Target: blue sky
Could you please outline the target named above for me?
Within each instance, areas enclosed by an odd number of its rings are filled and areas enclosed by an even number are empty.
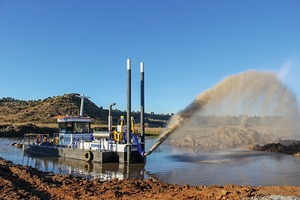
[[[216,84],[227,76],[254,69],[279,73],[284,83],[300,98],[300,1],[296,0],[231,0],[221,1],[211,0],[207,1],[195,0],[153,0],[149,1],[139,0],[118,1],[114,0],[105,1],[97,0],[82,1],[76,0],[51,1],[29,0],[23,1],[11,0],[0,0],[0,97],[11,97],[27,100],[35,100],[74,92],[88,95],[97,105],[107,108],[112,101],[118,103],[114,108],[126,111],[126,58],[132,58],[132,110],[139,110],[139,77],[139,62],[145,62],[145,94],[146,112],[165,113],[175,113],[184,108],[200,93]]]

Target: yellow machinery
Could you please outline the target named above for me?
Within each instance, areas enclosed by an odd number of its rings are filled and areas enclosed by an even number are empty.
[[[113,133],[113,135],[114,141],[119,142],[125,143],[124,142],[126,137],[127,127],[124,116],[120,116],[120,118],[116,128]],[[133,117],[131,117],[131,133],[133,133],[137,134],[137,130],[133,129],[135,128],[135,122]]]
[[[126,128],[124,116],[120,116],[120,118],[116,128],[113,133],[114,139],[114,141],[119,142],[121,142],[123,138],[122,134],[125,133],[126,133]]]

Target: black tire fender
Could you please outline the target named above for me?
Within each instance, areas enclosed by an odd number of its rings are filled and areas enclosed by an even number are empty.
[[[83,155],[84,155],[84,160],[88,162],[93,160],[94,157],[93,152],[89,151],[85,151]]]

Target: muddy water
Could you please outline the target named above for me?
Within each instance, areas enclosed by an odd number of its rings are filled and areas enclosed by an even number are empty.
[[[147,165],[130,165],[129,167],[121,164],[89,164],[82,161],[58,159],[59,158],[45,158],[28,156],[23,154],[22,150],[11,146],[9,144],[20,140],[14,139],[0,138],[0,156],[17,164],[33,166],[42,171],[48,171],[63,174],[71,174],[77,176],[81,176],[88,179],[96,178],[100,178],[104,180],[109,180],[113,178],[137,178],[141,179],[154,178],[169,183],[196,185],[223,185],[227,184],[250,185],[295,185],[300,186],[300,171],[299,169],[300,159],[292,156],[282,154],[262,152],[258,152],[246,150],[228,150],[220,152],[206,152],[196,153],[181,149],[176,148],[163,144],[147,158]],[[157,138],[146,138],[147,146],[148,150],[154,144]]]

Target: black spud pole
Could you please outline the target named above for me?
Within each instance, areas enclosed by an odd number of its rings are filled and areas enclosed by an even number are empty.
[[[144,99],[144,64],[142,61],[140,64],[140,75],[141,83],[140,81],[141,86],[140,84],[141,94],[141,103],[140,101],[141,105],[140,115],[141,131],[141,144],[143,152],[145,152],[145,134],[144,117],[144,109],[145,111],[144,102],[145,104]]]
[[[131,138],[130,140],[131,128],[131,60],[129,59],[127,59],[127,135],[127,162],[129,165],[130,161],[131,148],[130,144]]]

